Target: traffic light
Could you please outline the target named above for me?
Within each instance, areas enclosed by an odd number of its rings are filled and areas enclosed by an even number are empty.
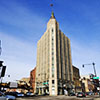
[[[90,74],[90,79],[93,79],[94,75],[92,74]]]
[[[94,61],[93,64],[92,62],[93,66],[95,65]]]
[[[3,66],[3,61],[0,61],[0,67]]]
[[[84,68],[84,65],[81,66]]]
[[[1,73],[1,77],[4,77],[5,76],[6,66],[3,66],[2,69]]]

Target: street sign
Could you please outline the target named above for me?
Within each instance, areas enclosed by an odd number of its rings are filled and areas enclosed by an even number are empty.
[[[93,77],[93,79],[99,79],[99,77]]]
[[[43,85],[48,84],[48,82],[44,82]]]

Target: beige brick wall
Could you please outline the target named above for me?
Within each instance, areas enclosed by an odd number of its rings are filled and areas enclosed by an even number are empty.
[[[54,88],[55,95],[59,94],[58,93],[58,80],[71,80],[73,81],[72,67],[71,54],[70,41],[64,34],[64,33],[59,30],[59,23],[57,23],[56,19],[52,18],[51,18],[47,24],[47,29],[46,31],[38,42],[37,45],[37,56],[36,73],[36,82],[39,82],[39,85],[43,86],[42,82],[43,83],[45,81],[49,81],[49,91],[51,96],[53,94],[52,89]],[[52,80],[55,80],[54,85],[52,84]],[[54,72],[54,78],[52,75]],[[51,53],[54,52],[54,54]],[[53,41],[52,39],[53,37]]]

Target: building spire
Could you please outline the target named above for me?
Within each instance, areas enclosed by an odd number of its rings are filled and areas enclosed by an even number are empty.
[[[53,4],[50,4],[50,5],[52,9],[51,18],[55,18],[53,10]]]
[[[51,17],[51,18],[55,18],[54,13],[52,10]]]

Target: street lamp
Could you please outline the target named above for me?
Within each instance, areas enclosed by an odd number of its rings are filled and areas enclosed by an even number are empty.
[[[82,66],[84,69],[85,65],[93,65],[93,66],[95,77],[97,76],[95,67],[95,63],[94,62],[90,64],[83,64]]]

